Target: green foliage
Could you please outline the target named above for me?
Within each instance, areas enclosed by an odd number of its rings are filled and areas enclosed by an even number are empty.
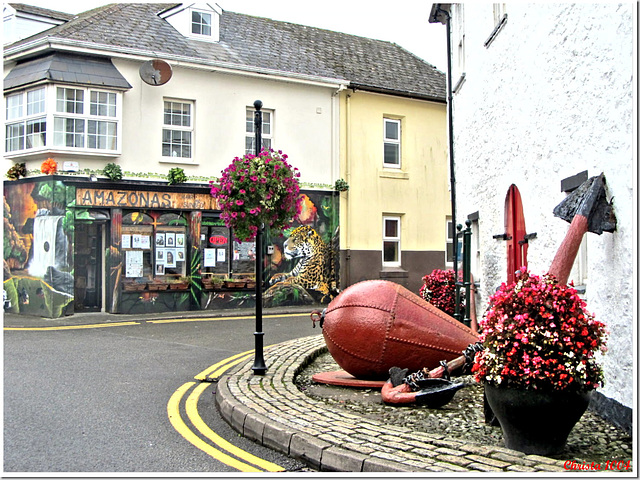
[[[27,174],[26,165],[25,163],[16,163],[7,171],[6,175],[9,179],[13,180],[17,180],[21,177],[26,177]]]
[[[335,190],[339,192],[345,192],[349,190],[349,186],[347,182],[343,179],[341,178],[337,180],[336,181],[334,187]]]
[[[114,163],[108,163],[101,172],[112,181],[117,181],[122,179],[123,175],[121,166]]]
[[[179,167],[175,167],[170,169],[167,177],[169,185],[173,185],[183,183],[187,181],[187,177],[182,168]]]

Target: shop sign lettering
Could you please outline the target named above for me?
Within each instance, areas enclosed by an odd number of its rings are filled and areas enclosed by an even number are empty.
[[[185,209],[201,209],[206,210],[217,209],[217,202],[210,195],[189,193],[185,194],[170,192],[138,191],[126,191],[78,188],[76,191],[76,206],[114,207],[131,208],[168,209],[168,208]]]
[[[227,244],[228,240],[225,236],[211,236],[209,239],[209,243],[213,245],[223,245]]]

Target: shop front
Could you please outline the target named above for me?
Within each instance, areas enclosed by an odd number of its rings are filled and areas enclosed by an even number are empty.
[[[93,181],[84,178],[61,175],[48,175],[4,183],[4,310],[9,312],[54,318],[81,312],[101,311],[128,314],[248,307],[255,306],[255,244],[234,242],[232,233],[220,219],[217,205],[206,184],[169,185],[161,182]],[[303,211],[299,221],[281,237],[265,232],[263,292],[265,306],[326,303],[337,293],[337,236],[338,200],[332,191],[303,191]],[[299,263],[315,265],[315,269],[294,268]]]

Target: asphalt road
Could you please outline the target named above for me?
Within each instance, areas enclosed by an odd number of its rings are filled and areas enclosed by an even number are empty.
[[[4,472],[239,472],[189,443],[172,425],[167,412],[168,403],[177,390],[207,368],[234,355],[254,348],[255,321],[252,317],[201,321],[155,323],[141,321],[135,325],[103,328],[33,331],[4,330]],[[302,464],[240,437],[219,416],[215,406],[215,383],[211,383],[201,394],[196,407],[204,422],[218,435],[245,451],[283,467],[285,471],[300,471]],[[263,325],[265,346],[315,334],[308,315],[272,317],[265,314]],[[267,349],[264,356],[268,367],[269,362]]]

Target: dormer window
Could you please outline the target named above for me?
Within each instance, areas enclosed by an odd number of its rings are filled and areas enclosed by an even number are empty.
[[[209,37],[211,36],[211,14],[197,11],[192,11],[191,32],[196,35],[201,35]]]
[[[183,35],[191,39],[210,42],[219,42],[220,29],[219,24],[222,13],[222,9],[216,4],[201,2],[199,3],[183,3],[175,5],[159,14],[160,17],[164,19]]]

